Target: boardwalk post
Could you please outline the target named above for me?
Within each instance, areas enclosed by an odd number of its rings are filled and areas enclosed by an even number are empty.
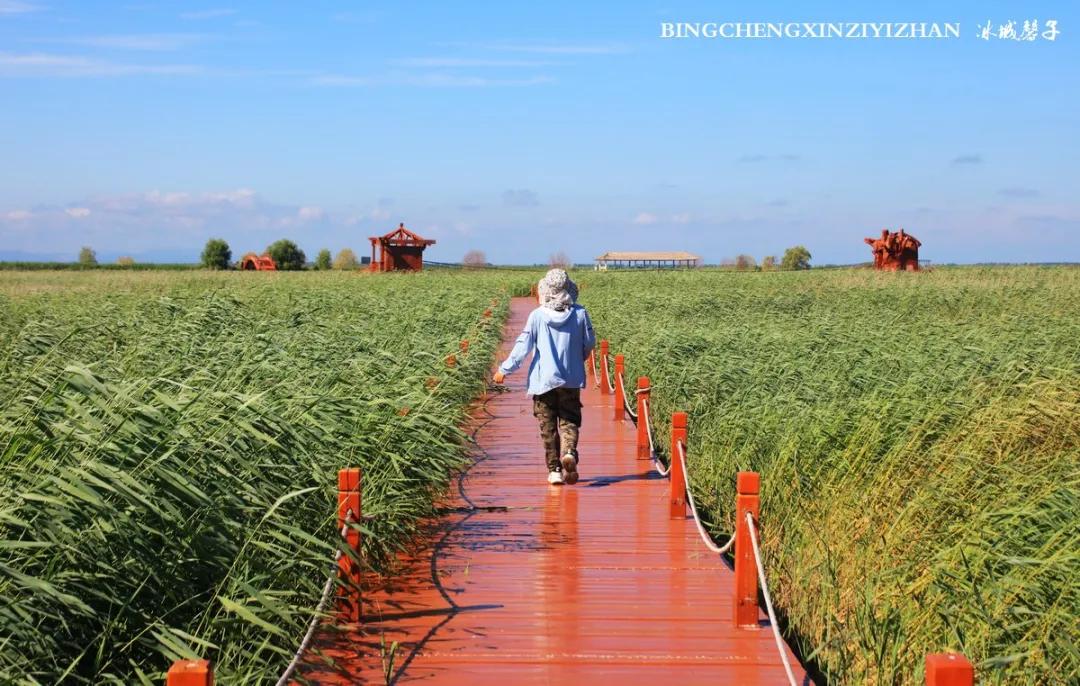
[[[650,396],[650,382],[648,377],[642,376],[637,379],[636,410],[638,416],[636,436],[637,458],[642,459],[649,459],[651,455],[648,424],[649,420],[648,413],[645,406]]]
[[[615,390],[614,421],[621,421],[625,420],[624,391],[622,377],[624,373],[624,355],[618,353],[615,357],[615,369],[614,380]]]
[[[214,686],[213,670],[207,660],[199,659],[197,660],[178,660],[173,663],[166,674],[166,686]]]
[[[670,462],[670,519],[681,519],[686,517],[686,482],[679,451],[679,443],[685,445],[687,441],[687,412],[675,412],[672,416]]]
[[[755,472],[739,472],[737,478],[737,488],[734,557],[735,555],[735,592],[734,617],[736,626],[742,628],[758,628],[758,582],[753,548],[746,513],[750,512],[756,524],[759,514],[760,475]]]
[[[609,349],[609,342],[605,339],[600,341],[600,372],[601,376],[600,383],[600,387],[601,395],[609,395],[610,391],[608,384],[608,365],[607,361]]]
[[[974,667],[962,653],[939,653],[937,654],[927,654],[925,661],[925,686],[974,686]]]
[[[347,622],[359,622],[361,618],[360,579],[360,567],[354,558],[346,552],[341,555],[338,562],[338,574],[341,585],[338,590],[338,613]],[[338,517],[337,522],[338,532],[344,525],[351,510],[351,521],[359,523],[362,515],[361,504],[361,470],[357,468],[339,470],[338,489]],[[360,550],[360,532],[358,528],[349,527],[345,536],[345,543],[349,551],[358,557]]]

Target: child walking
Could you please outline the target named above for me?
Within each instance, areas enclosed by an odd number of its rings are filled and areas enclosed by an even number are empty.
[[[587,310],[576,303],[578,289],[563,269],[551,269],[538,284],[540,306],[532,311],[508,358],[500,366],[494,376],[495,383],[502,383],[506,375],[516,371],[530,352],[535,351],[529,368],[527,393],[533,396],[534,416],[538,419],[544,447],[550,485],[573,484],[578,481],[578,436],[581,423],[581,390],[586,384],[585,361],[595,345],[595,336]]]

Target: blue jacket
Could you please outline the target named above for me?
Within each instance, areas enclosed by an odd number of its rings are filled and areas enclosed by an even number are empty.
[[[584,307],[576,304],[567,310],[557,311],[549,308],[539,307],[532,311],[509,356],[498,368],[505,374],[510,374],[519,368],[529,353],[535,350],[529,369],[528,384],[528,395],[540,395],[558,387],[585,388],[586,378],[584,361],[595,346],[595,336],[589,316]]]

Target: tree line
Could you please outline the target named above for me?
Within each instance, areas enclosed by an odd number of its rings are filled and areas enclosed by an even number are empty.
[[[282,239],[270,244],[265,251],[273,260],[278,270],[291,271],[306,269],[308,265],[306,254],[292,240]],[[360,266],[360,262],[353,250],[346,248],[340,250],[333,258],[330,249],[325,248],[320,250],[310,268],[317,270],[354,270]],[[231,249],[225,239],[211,238],[205,245],[200,261],[203,267],[210,269],[228,269],[233,266]]]

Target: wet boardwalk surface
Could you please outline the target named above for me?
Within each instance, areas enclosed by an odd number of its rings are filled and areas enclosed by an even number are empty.
[[[575,486],[549,486],[523,369],[506,380],[512,392],[492,395],[479,415],[475,436],[483,452],[445,503],[452,511],[433,526],[430,543],[405,562],[404,574],[374,582],[365,594],[363,626],[319,640],[320,650],[335,664],[305,670],[311,683],[482,684],[658,684],[787,684],[777,649],[769,629],[735,629],[732,620],[733,572],[703,546],[691,520],[668,519],[668,482],[657,475],[649,461],[636,459],[634,424],[612,420],[612,400],[592,387],[583,393],[580,480]],[[534,304],[531,300],[515,298],[501,354],[505,354]]]

